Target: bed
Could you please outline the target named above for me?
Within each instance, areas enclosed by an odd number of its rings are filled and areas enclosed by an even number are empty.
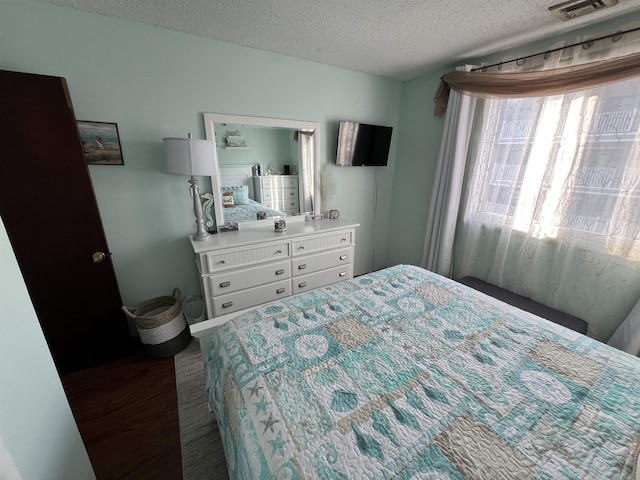
[[[206,363],[206,395],[218,421],[230,475],[232,479],[286,478],[511,479],[516,478],[637,479],[640,442],[640,359],[501,302],[461,284],[413,266],[399,265],[255,308],[198,335]]]
[[[267,207],[254,200],[252,169],[252,165],[241,165],[237,166],[220,166],[220,187],[223,193],[226,191],[231,192],[234,199],[233,205],[224,209],[224,216],[225,224],[235,224],[239,222],[257,220],[257,212],[264,212],[265,218],[269,218],[286,216],[285,212]]]

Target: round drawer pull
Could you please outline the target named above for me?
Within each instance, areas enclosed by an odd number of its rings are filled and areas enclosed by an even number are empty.
[[[343,260],[347,259],[347,256],[346,255],[342,255],[338,258],[341,260]]]
[[[339,275],[341,277],[346,276],[346,272],[340,272]]]
[[[227,303],[223,303],[222,306],[224,308],[228,308],[232,306],[233,306],[233,302],[225,302]]]
[[[226,263],[225,260],[221,260],[217,263],[221,264],[225,264]]]
[[[275,254],[281,254],[282,252],[282,250],[277,250],[276,249]]]
[[[230,286],[231,284],[231,282],[229,281],[224,281],[226,282],[222,282],[219,284],[220,288],[225,288]]]
[[[280,288],[275,291],[277,292],[275,293],[280,294],[285,292],[285,288]]]
[[[341,240],[342,242],[346,242],[348,240],[346,238],[342,238]]]
[[[300,249],[298,250],[304,250],[304,248],[306,247],[302,246],[297,247]]]

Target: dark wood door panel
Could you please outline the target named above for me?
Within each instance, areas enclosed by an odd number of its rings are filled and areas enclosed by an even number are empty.
[[[98,251],[109,253],[87,166],[83,156],[71,101],[64,78],[0,71],[0,190],[0,211],[38,317],[58,368],[62,372],[69,372],[95,365],[131,352],[131,341],[125,317],[121,310],[122,303],[110,257],[99,263],[94,263],[92,253]]]

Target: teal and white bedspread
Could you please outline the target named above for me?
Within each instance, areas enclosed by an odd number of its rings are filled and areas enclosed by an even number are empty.
[[[397,266],[262,306],[216,329],[207,371],[207,395],[218,419],[231,478],[244,479],[558,479],[635,479],[640,438],[640,360],[417,267]]]
[[[245,221],[257,220],[257,213],[260,211],[265,213],[266,218],[277,217],[284,217],[287,215],[285,212],[266,207],[254,200],[248,199],[247,203],[235,205],[234,207],[226,208],[224,210],[224,215],[225,223],[235,223]]]

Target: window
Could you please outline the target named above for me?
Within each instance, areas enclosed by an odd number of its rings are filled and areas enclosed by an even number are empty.
[[[478,140],[469,162],[471,169],[465,220],[521,231],[537,239],[557,239],[564,242],[578,243],[591,250],[627,258],[640,259],[640,115],[640,80],[636,79],[586,91],[550,97],[496,100],[485,100],[482,121],[475,134]]]

